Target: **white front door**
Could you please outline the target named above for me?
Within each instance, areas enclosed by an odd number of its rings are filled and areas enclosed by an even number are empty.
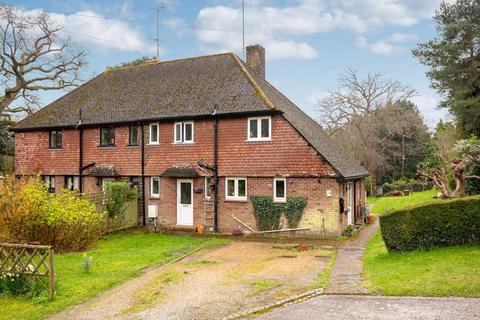
[[[177,225],[188,226],[193,226],[193,180],[187,179],[178,179],[177,182]]]
[[[348,209],[348,213],[347,217],[348,225],[353,224],[353,196],[352,191],[353,193],[352,183],[350,182],[348,182],[347,187],[347,193]]]

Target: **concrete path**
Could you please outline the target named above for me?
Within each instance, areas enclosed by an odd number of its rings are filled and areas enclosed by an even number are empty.
[[[320,320],[324,319],[347,320],[376,320],[378,319],[387,320],[473,320],[480,319],[480,299],[454,298],[387,297],[371,296],[350,296],[328,295],[322,296],[274,310],[266,314],[254,319],[271,320],[297,320]]]
[[[360,232],[358,237],[349,241],[338,249],[336,262],[333,268],[330,280],[325,292],[328,294],[367,294],[368,290],[363,287],[362,279],[363,262],[362,260],[364,252],[364,248],[368,241],[372,238],[379,226],[378,217],[374,224],[366,225]]]

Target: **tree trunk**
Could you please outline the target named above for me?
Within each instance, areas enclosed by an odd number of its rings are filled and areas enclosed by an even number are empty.
[[[0,116],[2,115],[7,108],[15,99],[18,93],[8,93],[4,95],[6,96],[0,97]]]

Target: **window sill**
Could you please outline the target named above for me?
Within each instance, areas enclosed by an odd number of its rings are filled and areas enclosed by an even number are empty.
[[[141,145],[137,144],[128,144],[127,147],[138,147]]]
[[[287,203],[287,200],[285,199],[276,199],[278,200],[273,200],[273,203]]]
[[[145,145],[150,146],[160,146],[160,143],[148,143]]]
[[[224,202],[231,202],[246,203],[248,202],[248,199],[247,198],[243,199],[233,199],[229,198],[231,199],[225,199]]]
[[[186,146],[193,145],[196,143],[194,142],[176,142],[172,143],[172,145],[179,146]]]
[[[265,139],[251,140],[247,140],[249,139],[245,140],[245,142],[250,143],[271,143],[272,141],[272,139]]]
[[[117,146],[115,145],[99,145],[96,147],[101,148],[114,148]]]

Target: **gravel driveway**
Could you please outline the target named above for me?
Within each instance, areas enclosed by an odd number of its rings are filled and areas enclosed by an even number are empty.
[[[268,314],[254,318],[265,320],[311,320],[333,319],[338,320],[381,320],[475,320],[480,319],[480,299],[454,298],[432,298],[398,297],[360,296],[352,296],[328,295],[315,298],[273,310]]]
[[[220,319],[243,310],[258,307],[284,298],[291,295],[309,291],[321,285],[320,276],[330,263],[332,248],[319,248],[301,252],[293,250],[287,245],[252,242],[234,242],[227,246],[201,251],[177,263],[151,270],[142,275],[84,303],[66,309],[50,318],[55,320],[82,319]]]

